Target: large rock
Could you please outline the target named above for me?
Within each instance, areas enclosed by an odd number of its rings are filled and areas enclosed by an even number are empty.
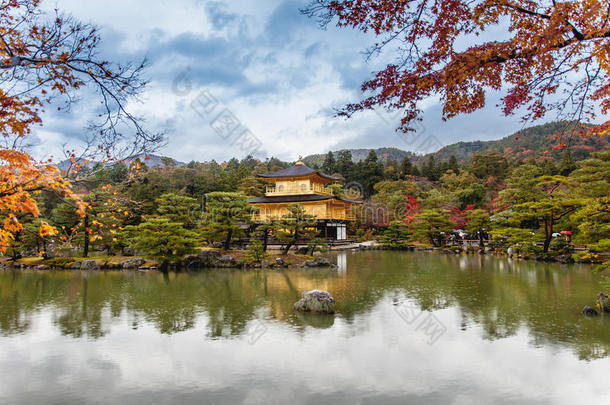
[[[134,259],[129,259],[123,262],[122,261],[121,267],[124,269],[136,269],[138,268],[145,263],[145,260],[141,258],[132,258]]]
[[[82,260],[84,261],[80,261],[80,269],[83,270],[99,270],[100,268],[98,264],[95,260]]]
[[[236,260],[233,256],[229,255],[222,255],[217,259],[221,267],[232,267],[236,265]]]
[[[288,265],[286,261],[282,258],[280,257],[276,257],[275,260],[276,265],[282,267],[287,267]]]
[[[186,268],[191,269],[210,267],[217,267],[219,264],[219,258],[221,257],[221,253],[216,250],[204,250],[198,254],[186,256],[183,261],[183,264]]]
[[[322,314],[333,314],[335,309],[334,307],[335,303],[331,294],[325,291],[315,290],[306,292],[302,293],[302,297],[299,301],[295,303],[293,307],[295,311],[308,312]]]
[[[316,258],[309,260],[308,260],[303,263],[303,267],[333,267],[333,265],[328,258],[324,257],[316,257]]]
[[[211,249],[206,249],[197,254],[198,257],[205,258],[210,257],[217,258],[221,256],[221,255],[220,251]]]

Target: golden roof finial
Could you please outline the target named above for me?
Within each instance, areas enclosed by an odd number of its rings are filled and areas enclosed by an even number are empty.
[[[298,161],[297,160],[296,165],[304,165],[304,162],[302,161],[303,157],[300,155],[299,154]]]

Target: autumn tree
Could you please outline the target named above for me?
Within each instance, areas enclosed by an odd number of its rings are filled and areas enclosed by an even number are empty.
[[[428,1],[424,0],[313,0],[302,12],[317,19],[324,27],[331,23],[373,34],[379,39],[368,51],[370,57],[389,49],[397,54],[397,60],[389,64],[361,86],[366,98],[343,109],[340,114],[348,117],[357,112],[382,106],[388,109],[402,111],[400,130],[413,131],[413,122],[420,118],[423,102],[434,96],[440,97],[443,119],[473,112],[485,106],[488,92],[506,90],[500,106],[505,115],[518,113],[526,120],[540,119],[553,110],[569,121],[594,121],[597,106],[604,114],[610,110],[610,10],[606,1],[598,0],[575,1],[481,0]],[[606,122],[595,129],[599,132],[606,131],[610,124]]]
[[[142,127],[140,118],[131,113],[127,106],[128,102],[139,95],[147,83],[142,76],[145,63],[129,64],[112,63],[101,58],[98,50],[101,40],[97,28],[56,11],[49,13],[42,8],[40,0],[1,0],[0,5],[0,92],[0,181],[0,211],[4,212],[0,234],[0,250],[5,250],[8,241],[22,228],[17,218],[26,212],[38,217],[39,212],[32,194],[44,189],[52,189],[72,199],[79,201],[71,190],[70,183],[63,179],[58,169],[47,162],[37,162],[24,150],[33,126],[42,123],[41,114],[48,105],[60,110],[69,110],[83,88],[95,90],[100,97],[101,107],[96,119],[89,121],[89,135],[85,148],[86,152],[99,151],[106,157],[129,155],[148,149],[162,139],[162,134],[154,134]],[[66,151],[74,166],[78,166],[75,151]],[[84,214],[85,204],[78,202],[80,213]]]

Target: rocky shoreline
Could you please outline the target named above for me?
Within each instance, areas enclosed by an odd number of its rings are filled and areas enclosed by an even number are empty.
[[[200,253],[185,256],[181,262],[172,266],[171,270],[192,270],[208,268],[235,268],[250,269],[273,268],[286,268],[337,267],[327,257],[319,255],[313,256],[291,253],[284,255],[270,253],[269,258],[258,263],[249,263],[245,257],[245,251],[238,250],[224,251],[217,249],[204,249]],[[13,261],[6,259],[0,261],[0,269],[5,268],[31,269],[38,270],[131,270],[158,270],[160,264],[153,260],[135,256],[111,256],[107,257],[78,258],[74,257],[58,257],[47,259],[40,257],[33,257],[20,259]],[[554,254],[538,255],[516,254],[510,256],[505,252],[471,246],[436,247],[412,245],[398,248],[392,247],[387,247],[373,241],[333,247],[332,251],[351,250],[388,250],[433,252],[452,255],[482,255],[486,254],[517,259],[565,263],[574,263],[575,261],[570,254]],[[588,263],[597,263],[591,259]]]
[[[245,258],[245,251],[222,251],[214,249],[204,249],[200,253],[185,256],[181,262],[170,266],[170,270],[181,271],[186,271],[210,268],[262,269],[273,268],[309,268],[322,267],[335,268],[338,267],[325,256],[310,256],[291,253],[287,255],[270,254],[268,259],[257,263],[249,263]],[[0,269],[7,268],[15,269],[46,270],[136,270],[144,271],[151,270],[159,270],[160,266],[159,262],[142,257],[116,256],[114,257],[94,257],[90,258],[60,257],[45,259],[41,257],[23,258],[15,261],[5,260],[0,261]]]
[[[347,245],[342,249],[337,247],[333,250],[349,250],[353,249],[364,250],[386,250],[409,251],[415,251],[436,252],[445,254],[458,255],[462,254],[473,255],[490,255],[518,259],[539,261],[546,262],[555,262],[567,264],[574,263],[603,263],[606,259],[601,255],[597,259],[579,260],[575,260],[571,254],[560,254],[551,252],[546,254],[530,254],[518,253],[510,255],[505,251],[495,250],[488,248],[482,249],[477,246],[462,246],[440,247],[409,245],[400,248],[384,246],[374,242],[365,242],[359,244]],[[610,256],[609,252],[608,254],[604,256]]]

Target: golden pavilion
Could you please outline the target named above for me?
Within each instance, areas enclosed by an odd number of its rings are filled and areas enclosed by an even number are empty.
[[[340,179],[323,173],[307,166],[300,160],[293,166],[276,172],[258,175],[259,178],[269,183],[264,196],[250,199],[249,203],[257,207],[258,211],[254,218],[258,223],[269,219],[280,218],[288,213],[287,206],[294,204],[300,204],[307,213],[316,217],[321,237],[331,240],[347,240],[347,223],[354,220],[353,207],[360,202],[337,198],[327,186],[333,183],[337,183]]]

